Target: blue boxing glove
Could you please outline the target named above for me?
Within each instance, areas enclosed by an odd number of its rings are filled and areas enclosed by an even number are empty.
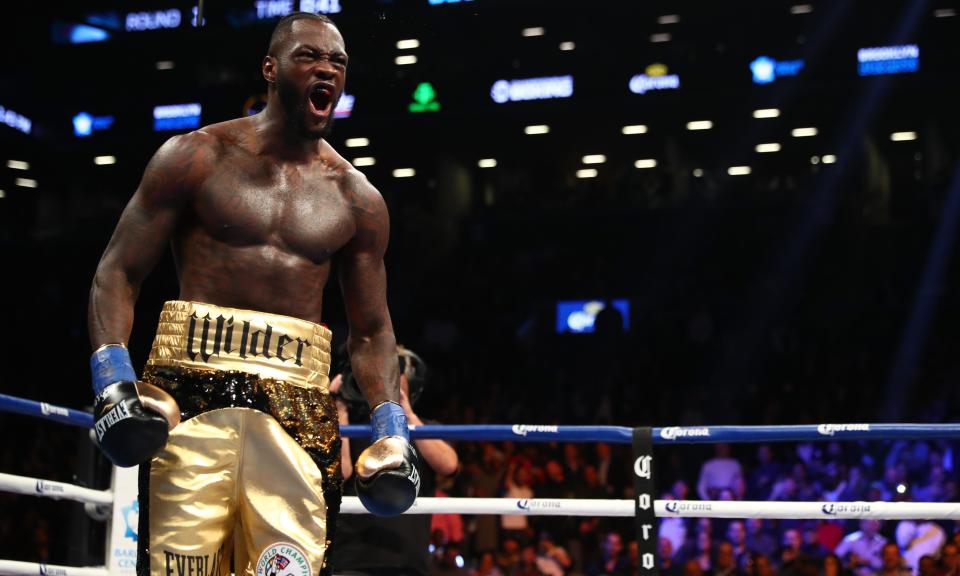
[[[101,450],[116,466],[127,467],[138,465],[152,458],[167,442],[169,427],[168,419],[156,411],[146,408],[138,391],[137,379],[126,347],[120,344],[111,344],[99,347],[93,354],[90,361],[94,392],[96,396],[94,410],[94,428]]]
[[[355,465],[357,494],[364,507],[374,515],[384,517],[396,516],[407,510],[414,502],[419,492],[420,480],[416,466],[417,454],[409,440],[408,424],[403,408],[395,402],[382,402],[371,412],[372,444],[361,453]]]

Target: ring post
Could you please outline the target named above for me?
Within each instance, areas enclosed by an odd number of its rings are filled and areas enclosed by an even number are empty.
[[[109,576],[135,576],[136,572],[139,521],[138,476],[139,467],[121,468],[113,466],[112,482],[114,497],[112,518],[109,525],[107,537],[106,564]]]
[[[639,572],[645,576],[660,576],[657,559],[657,551],[658,535],[654,501],[655,480],[653,472],[653,429],[649,427],[638,427],[633,429],[632,437],[634,462],[635,516],[639,557],[640,561]]]

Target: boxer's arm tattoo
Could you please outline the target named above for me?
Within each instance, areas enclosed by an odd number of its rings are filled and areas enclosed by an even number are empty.
[[[386,299],[386,276],[383,258],[386,250],[389,234],[389,221],[386,206],[381,195],[363,179],[351,186],[347,193],[356,225],[355,234],[344,250],[341,266],[340,281],[345,303],[350,331],[348,342],[354,372],[369,404],[375,407],[380,401],[399,401],[399,371],[396,353],[396,343]]]
[[[124,211],[98,266],[90,292],[88,315],[89,335],[94,348],[104,343],[127,342],[133,321],[133,305],[137,297],[140,285],[162,254],[176,226],[181,209],[201,174],[208,152],[207,137],[198,132],[172,138],[159,149],[146,168],[140,184]]]

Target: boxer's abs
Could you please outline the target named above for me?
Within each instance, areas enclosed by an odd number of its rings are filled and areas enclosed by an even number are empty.
[[[336,182],[328,178],[302,175],[299,167],[294,178],[282,168],[265,174],[227,163],[231,170],[210,176],[185,211],[173,242],[174,253],[180,281],[180,299],[285,315],[320,323],[323,291],[329,276],[331,256],[346,244],[353,232],[352,214],[345,206]]]

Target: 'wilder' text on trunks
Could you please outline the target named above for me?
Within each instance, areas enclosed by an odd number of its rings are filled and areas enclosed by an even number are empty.
[[[201,317],[194,311],[190,316],[186,352],[191,361],[197,361],[198,357],[204,362],[208,362],[211,356],[232,355],[243,359],[260,356],[269,359],[275,358],[283,362],[291,360],[298,366],[302,366],[302,355],[305,346],[310,346],[309,342],[301,338],[293,338],[281,332],[275,332],[274,327],[267,323],[264,330],[252,329],[251,322],[246,320],[235,324],[233,316],[226,318],[222,315],[212,318],[209,313]],[[202,321],[198,336],[197,321]],[[238,338],[235,332],[235,328],[240,333]]]

